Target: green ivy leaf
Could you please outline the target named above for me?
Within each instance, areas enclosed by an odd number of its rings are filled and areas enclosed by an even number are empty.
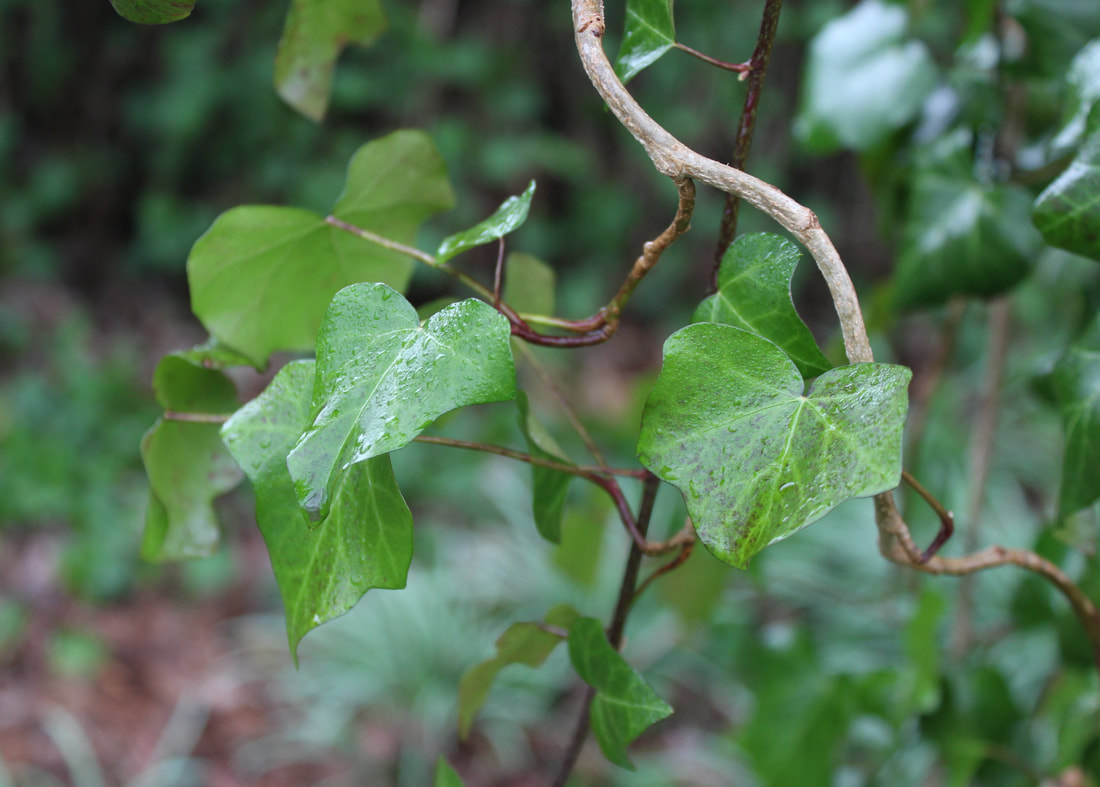
[[[702,302],[693,315],[692,321],[724,323],[755,333],[775,343],[795,362],[804,378],[816,377],[832,367],[820,350],[812,334],[799,317],[790,294],[790,284],[801,255],[799,248],[787,239],[766,232],[740,236],[727,250],[722,258],[718,274],[718,291]]]
[[[473,719],[484,703],[499,671],[512,664],[522,664],[531,668],[538,668],[564,638],[547,631],[536,623],[530,622],[514,623],[496,640],[496,656],[472,667],[463,676],[458,687],[458,726],[460,738],[465,739],[468,735]],[[546,614],[544,622],[549,625],[567,629],[578,616],[577,612],[567,605],[560,605],[553,608]]]
[[[288,643],[296,664],[298,642],[312,629],[349,611],[370,588],[403,589],[413,551],[412,516],[397,487],[388,456],[377,457],[347,470],[336,484],[330,513],[312,530],[299,506],[285,458],[311,421],[311,397],[316,368],[313,361],[294,361],[283,368],[260,396],[243,407],[222,427],[225,444],[252,483],[255,492],[257,521],[267,546],[285,608]]]
[[[937,73],[932,57],[923,43],[907,36],[908,16],[905,8],[877,0],[864,0],[851,11],[827,24],[811,42],[802,93],[801,106],[794,128],[796,136],[811,150],[820,153],[846,148],[863,151],[877,146],[892,133],[916,118],[925,99],[936,85]]]
[[[153,25],[164,24],[179,21],[189,16],[193,10],[194,4],[193,0],[111,0],[111,4],[119,15],[132,22],[140,24]]]
[[[645,681],[608,642],[600,622],[594,618],[581,617],[571,624],[568,642],[570,659],[580,678],[597,690],[590,712],[592,730],[606,758],[619,767],[634,770],[626,753],[626,747],[650,726],[672,714],[672,708],[659,697]]]
[[[313,120],[320,121],[324,116],[330,96],[334,66],[341,51],[350,43],[368,46],[386,29],[387,21],[379,0],[292,0],[276,56],[274,81],[277,92],[289,105]]]
[[[441,755],[437,760],[433,783],[433,787],[464,787],[464,783],[456,772]]]
[[[1060,516],[1067,516],[1090,505],[1100,497],[1100,316],[1096,316],[1086,331],[1069,349],[1055,366],[1052,377],[1060,408],[1066,442],[1059,502]]]
[[[701,540],[716,557],[740,568],[766,546],[814,522],[842,501],[886,491],[898,485],[901,469],[901,439],[907,408],[906,387],[911,373],[904,367],[881,364],[862,364],[834,369],[817,378],[806,393],[797,367],[772,342],[734,327],[702,322],[677,331],[665,342],[663,367],[644,409],[638,452],[644,466],[680,490]]]
[[[521,253],[510,253],[506,260],[506,270],[507,274],[502,295],[503,301],[517,312],[526,314],[553,315],[555,307],[555,284],[556,276],[553,268],[533,256]]]
[[[654,62],[676,44],[672,0],[628,0],[622,45],[615,63],[615,69],[620,79],[625,83],[642,70]]]
[[[531,203],[536,187],[536,182],[532,179],[522,195],[509,197],[491,216],[471,228],[459,233],[448,236],[442,241],[437,252],[437,261],[443,263],[469,249],[498,240],[521,226],[526,221]]]
[[[242,206],[223,213],[193,247],[187,263],[193,310],[212,336],[246,356],[254,366],[263,366],[272,352],[279,350],[307,351],[313,347],[318,326],[333,295],[344,286],[361,281],[378,281],[402,290],[406,285],[413,265],[409,259],[329,225],[323,217],[307,210],[270,206]],[[351,160],[346,186],[336,205],[335,216],[404,244],[413,243],[418,226],[425,218],[453,206],[453,194],[446,177],[445,166],[428,137],[419,131],[399,131],[363,146]]]
[[[1041,193],[1034,205],[1033,220],[1046,243],[1100,261],[1100,105],[1092,115],[1089,134],[1069,167]]]
[[[557,544],[561,542],[561,525],[568,488],[574,476],[570,474],[537,465],[532,465],[533,481],[532,506],[534,520],[539,534],[548,541]],[[527,397],[523,392],[519,392],[516,399],[519,426],[524,435],[530,454],[535,457],[567,464],[573,464],[529,409]]]
[[[1063,127],[1050,143],[1055,150],[1069,148],[1079,143],[1086,133],[1089,118],[1094,106],[1100,103],[1100,39],[1094,39],[1087,44],[1075,55],[1066,75],[1066,119]]]
[[[983,185],[972,176],[968,134],[960,133],[945,139],[923,159],[916,175],[894,284],[896,305],[902,309],[941,305],[954,295],[989,297],[1009,290],[1030,274],[1041,241],[1030,221],[1031,197],[1025,189],[1009,185]]]
[[[340,291],[333,300],[317,335],[317,377],[314,390],[312,422],[286,460],[302,506],[312,516],[326,513],[331,490],[342,472],[356,463],[403,447],[440,415],[462,406],[512,399],[515,395],[515,377],[508,321],[485,303],[470,299],[445,308],[421,326],[415,309],[397,292],[382,284],[355,284]]]

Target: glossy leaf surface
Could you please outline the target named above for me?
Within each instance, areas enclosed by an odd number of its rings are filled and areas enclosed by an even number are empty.
[[[806,392],[797,367],[770,341],[730,326],[702,322],[679,330],[665,342],[663,367],[645,407],[637,452],[645,467],[680,489],[700,538],[717,558],[743,569],[761,549],[814,522],[842,501],[892,489],[900,481],[901,441],[906,412],[909,369],[886,364],[862,364],[834,369],[818,377]]]
[[[1089,133],[1070,166],[1041,193],[1034,206],[1033,220],[1046,243],[1100,261],[1100,106],[1093,113]]]
[[[499,671],[512,664],[522,664],[531,668],[538,668],[564,638],[547,631],[532,621],[512,624],[496,641],[496,655],[492,658],[477,664],[466,672],[460,682],[458,692],[458,722],[459,736],[464,739],[468,736],[473,719],[484,703]],[[559,605],[550,610],[543,621],[549,625],[567,629],[578,616],[576,611],[566,605]]]
[[[556,544],[561,542],[561,525],[568,488],[573,478],[571,474],[538,465],[532,465],[533,480],[532,501],[533,515],[538,532],[545,539]],[[572,464],[552,437],[530,411],[526,395],[521,392],[517,395],[518,422],[527,444],[529,454],[535,457],[566,464]]]
[[[387,22],[379,0],[292,0],[276,56],[274,81],[277,92],[287,103],[311,119],[320,121],[324,116],[329,100],[335,63],[341,51],[349,44],[370,45],[386,27]]]
[[[622,44],[615,62],[615,70],[624,83],[658,59],[675,44],[675,32],[672,0],[628,0],[626,6],[626,17]]]
[[[263,366],[272,352],[279,350],[302,351],[312,349],[319,324],[333,295],[344,286],[361,281],[379,281],[402,290],[410,278],[411,260],[329,225],[322,216],[306,210],[271,206],[242,206],[223,213],[193,247],[187,263],[193,310],[212,336],[249,358],[254,365]],[[451,207],[453,199],[443,163],[430,140],[421,132],[403,131],[364,145],[351,160],[346,187],[334,210],[339,218],[407,245],[413,242],[418,225],[428,216]]]
[[[580,618],[571,624],[568,642],[570,659],[580,678],[597,690],[590,712],[592,730],[606,758],[622,768],[634,769],[626,753],[627,746],[649,727],[672,714],[672,708],[659,697],[645,681],[608,642],[601,623],[594,618]]]
[[[811,42],[802,93],[801,106],[795,125],[795,134],[811,150],[821,153],[843,148],[867,150],[881,143],[892,133],[914,119],[938,79],[932,57],[923,43],[907,36],[908,15],[904,7],[875,0],[864,0],[851,11],[827,24]]]
[[[728,324],[762,336],[776,344],[794,361],[804,378],[816,377],[831,368],[812,335],[797,313],[790,295],[790,284],[801,255],[799,247],[780,236],[764,233],[740,236],[727,250],[722,259],[718,274],[718,291],[702,302],[693,315],[692,322],[712,322]]]
[[[1053,380],[1061,412],[1066,442],[1059,502],[1060,512],[1064,517],[1090,505],[1100,497],[1100,316],[1096,316],[1083,335],[1070,348],[1054,367]]]
[[[134,23],[150,25],[164,24],[179,21],[189,16],[194,8],[194,0],[111,0],[112,7],[124,18]]]
[[[310,422],[315,366],[314,361],[295,361],[284,367],[260,396],[240,409],[223,427],[224,442],[253,485],[256,498],[256,517],[270,556],[285,609],[289,647],[296,661],[298,641],[310,630],[349,611],[369,588],[404,588],[412,554],[412,518],[394,479],[388,456],[380,456],[349,469],[334,486],[332,512],[312,529],[299,507],[285,458]]]
[[[404,446],[442,414],[462,406],[512,399],[516,391],[508,321],[484,302],[469,300],[448,306],[421,326],[415,309],[396,291],[382,284],[356,284],[342,290],[334,297],[317,337],[317,368],[311,424],[291,452],[287,461],[302,507],[313,517],[327,513],[327,502],[341,473],[353,465]]]
[[[510,197],[489,217],[468,230],[449,236],[442,241],[437,252],[437,261],[442,263],[469,249],[498,240],[518,228],[526,221],[536,185],[533,179],[523,194]]]

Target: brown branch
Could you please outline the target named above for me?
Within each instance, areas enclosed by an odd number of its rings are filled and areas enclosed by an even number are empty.
[[[926,563],[937,554],[939,550],[953,534],[955,529],[953,513],[949,511],[908,471],[902,470],[902,479],[930,506],[940,519],[941,524],[940,529],[927,549],[921,554],[920,563]]]
[[[672,560],[653,571],[647,579],[642,582],[637,589],[632,603],[637,601],[637,600],[651,584],[661,577],[669,573],[683,565],[690,557],[693,551],[696,541],[692,532],[692,538],[684,542],[680,549],[680,553]]]
[[[752,66],[751,61],[747,61],[742,63],[732,63],[712,57],[680,42],[675,42],[672,46],[700,60],[709,64],[725,70],[735,72],[740,74],[742,79],[751,70]]]

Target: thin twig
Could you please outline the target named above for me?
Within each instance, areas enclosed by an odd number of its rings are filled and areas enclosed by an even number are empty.
[[[729,165],[737,169],[744,169],[751,147],[762,90],[769,62],[780,15],[782,0],[766,0],[755,48],[749,63],[747,89],[736,135],[733,154]],[[723,213],[712,278],[712,290],[717,292],[717,275],[722,258],[736,234],[740,203],[739,196],[727,192]]]
[[[925,563],[937,554],[939,550],[953,534],[955,529],[953,513],[947,510],[937,498],[933,495],[908,471],[902,470],[902,478],[918,495],[922,497],[938,516],[941,524],[939,531],[929,546],[921,555],[920,563]]]
[[[652,572],[649,577],[640,584],[635,593],[633,601],[636,602],[648,587],[658,579],[683,565],[690,558],[697,540],[693,539],[683,544],[678,555],[672,560]]]
[[[750,61],[739,63],[732,63],[715,58],[679,42],[675,42],[672,46],[700,60],[709,64],[725,70],[740,73],[742,79],[750,71],[752,66]]]
[[[194,413],[188,412],[166,411],[163,414],[163,419],[169,421],[174,421],[207,424],[225,424],[233,414]]]
[[[503,235],[499,240],[499,247],[494,276],[493,299],[494,308],[501,309],[501,302],[502,292],[505,285],[505,276],[506,272],[504,263],[505,259],[505,243]]]
[[[530,464],[581,477],[589,478],[595,475],[617,475],[640,478],[645,471],[632,469],[604,467],[583,466],[546,459],[502,446],[435,436],[419,435],[413,439],[418,442],[476,451],[502,456]]]

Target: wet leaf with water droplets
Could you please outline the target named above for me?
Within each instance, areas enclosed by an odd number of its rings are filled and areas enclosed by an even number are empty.
[[[437,252],[437,261],[442,264],[466,250],[498,240],[518,228],[526,221],[536,185],[533,179],[522,195],[510,197],[502,203],[495,213],[468,230],[449,236],[442,241]]]
[[[621,80],[625,83],[642,70],[654,62],[675,45],[675,34],[672,0],[628,0],[622,45],[615,62],[615,69]]]

